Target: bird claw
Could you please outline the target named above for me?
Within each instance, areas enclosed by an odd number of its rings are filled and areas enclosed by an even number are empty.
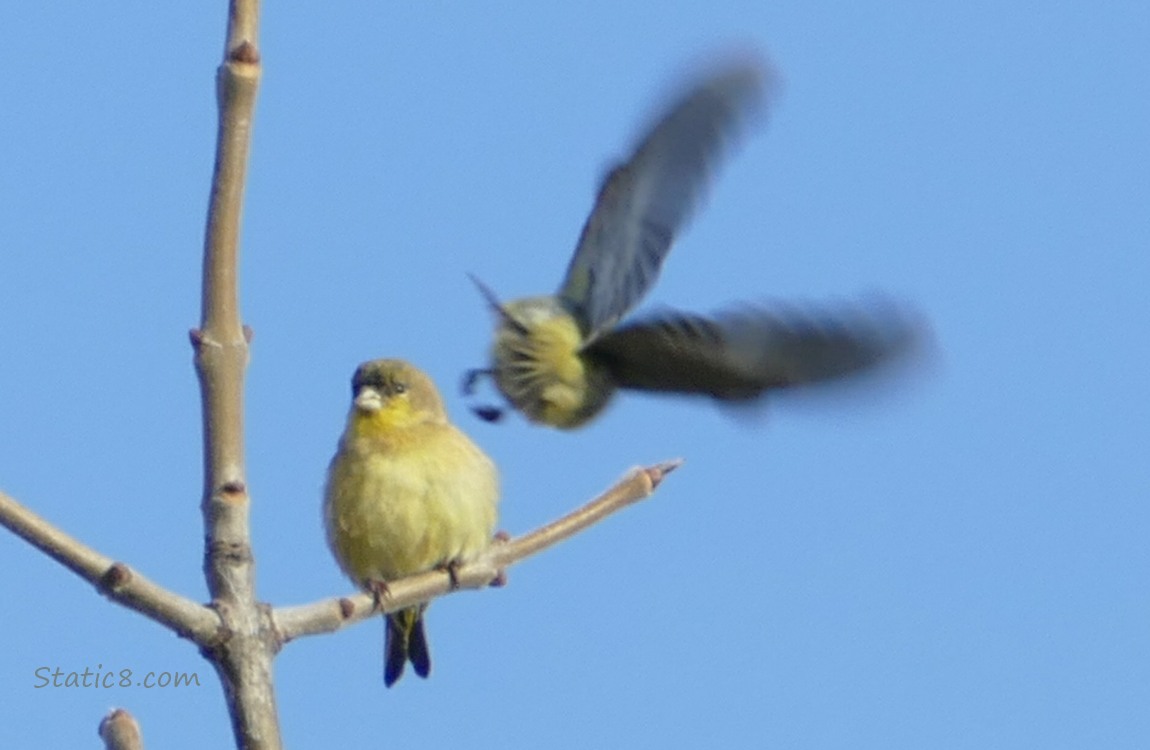
[[[372,595],[374,612],[383,610],[384,600],[390,596],[390,591],[387,582],[382,580],[371,580],[367,582],[367,590]]]
[[[505,414],[504,410],[498,407],[492,406],[476,406],[471,408],[472,412],[477,416],[483,420],[490,423],[497,423],[502,420]]]
[[[450,581],[450,586],[451,590],[455,590],[459,588],[459,582],[458,571],[461,566],[460,562],[457,560],[452,560],[440,566],[440,569],[448,574]]]

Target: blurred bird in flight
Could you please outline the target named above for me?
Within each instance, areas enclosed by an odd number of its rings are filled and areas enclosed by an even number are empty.
[[[508,403],[533,422],[565,429],[580,427],[602,412],[618,389],[709,396],[727,404],[750,405],[772,390],[835,381],[870,369],[912,350],[923,335],[918,323],[893,305],[850,305],[818,310],[747,305],[710,316],[666,310],[619,323],[653,286],[672,244],[701,201],[717,163],[758,112],[777,82],[764,62],[746,57],[711,70],[671,104],[643,135],[629,158],[606,174],[557,294],[502,302],[490,288],[472,277],[495,314],[496,327],[489,368],[468,371],[463,391],[470,396],[482,376],[490,376]],[[484,419],[497,422],[504,410],[484,405],[473,410]]]
[[[474,558],[489,546],[495,526],[499,493],[497,470],[491,460],[463,433],[449,422],[439,393],[428,376],[403,360],[384,359],[364,363],[356,370],[352,382],[353,403],[335,455],[329,467],[324,505],[325,526],[329,545],[341,569],[354,582],[382,599],[388,581],[432,569],[452,569]],[[429,676],[430,658],[423,622],[426,602],[386,615],[385,684],[390,687],[401,676],[409,660],[419,677]]]

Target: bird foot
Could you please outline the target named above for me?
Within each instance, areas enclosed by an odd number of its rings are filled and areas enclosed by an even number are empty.
[[[373,611],[382,611],[384,605],[384,601],[390,596],[390,591],[387,582],[382,580],[371,580],[367,582],[367,591],[372,594],[373,602]]]
[[[439,569],[447,573],[449,577],[451,590],[455,590],[459,588],[459,582],[458,571],[462,564],[457,560],[452,560],[438,567]]]
[[[476,368],[465,371],[461,386],[462,394],[469,397],[475,395],[479,381],[484,377],[493,378],[495,371],[489,368]],[[497,406],[481,405],[470,408],[478,417],[490,423],[496,423],[504,417],[504,410]]]
[[[489,406],[477,406],[471,407],[472,412],[477,416],[483,420],[490,423],[498,423],[503,419],[505,412],[501,407]]]

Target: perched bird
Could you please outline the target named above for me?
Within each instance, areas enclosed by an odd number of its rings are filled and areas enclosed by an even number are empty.
[[[833,380],[865,370],[911,348],[920,334],[917,325],[895,307],[856,305],[821,310],[775,309],[748,306],[711,317],[669,310],[619,325],[619,321],[652,287],[670,247],[700,201],[718,159],[760,107],[774,79],[762,63],[744,59],[716,70],[685,91],[640,139],[629,159],[608,171],[557,294],[501,302],[492,290],[473,278],[496,315],[497,323],[489,368],[469,371],[464,382],[464,393],[472,394],[480,377],[489,375],[508,402],[532,421],[560,428],[579,428],[602,411],[618,388],[710,396],[723,402],[750,403],[773,389]],[[498,407],[477,407],[477,415],[494,422],[504,413]]]
[[[378,596],[386,592],[386,581],[437,568],[449,569],[474,558],[489,546],[496,522],[499,491],[498,473],[490,458],[449,421],[439,392],[426,374],[401,359],[381,359],[360,364],[352,379],[353,402],[339,446],[329,468],[325,492],[324,513],[328,543],[341,569],[357,584]],[[409,659],[419,677],[429,676],[430,658],[423,623],[425,603],[389,614],[386,619],[385,684],[390,687],[401,676]]]

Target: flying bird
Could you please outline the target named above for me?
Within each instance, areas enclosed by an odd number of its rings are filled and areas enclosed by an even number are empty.
[[[623,320],[654,284],[670,248],[699,205],[719,161],[762,110],[778,79],[760,60],[744,58],[711,71],[674,100],[641,137],[628,158],[607,172],[557,293],[502,302],[491,288],[472,277],[495,315],[496,328],[488,367],[467,372],[463,391],[470,395],[482,377],[489,376],[508,403],[531,421],[564,429],[581,427],[601,412],[619,389],[708,396],[726,403],[751,404],[772,390],[836,381],[865,371],[914,349],[922,334],[918,322],[894,305],[842,305],[810,309],[743,304],[712,316],[669,310]],[[494,422],[504,415],[500,407],[481,406],[473,410],[483,418]]]

